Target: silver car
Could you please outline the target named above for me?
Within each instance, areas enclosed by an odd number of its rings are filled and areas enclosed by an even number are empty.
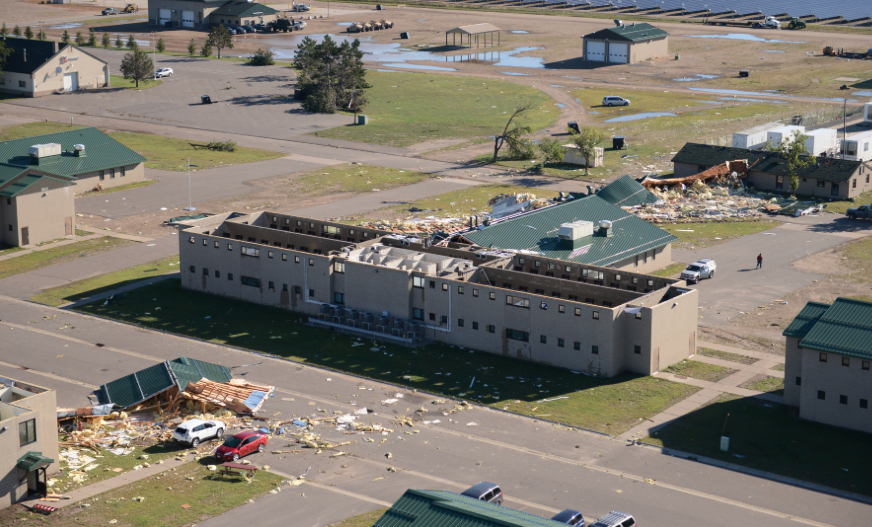
[[[708,278],[713,278],[716,270],[716,264],[714,260],[708,259],[702,259],[692,264],[691,264],[681,273],[680,278],[688,283],[698,283],[701,279]]]

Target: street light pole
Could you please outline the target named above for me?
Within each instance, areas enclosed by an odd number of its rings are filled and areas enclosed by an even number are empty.
[[[198,167],[198,165],[193,165],[190,163],[190,159],[188,156],[188,162],[186,165],[188,173],[189,185],[189,206],[183,210],[192,211],[197,210],[192,205],[192,199],[191,174],[190,167]]]
[[[157,66],[156,59],[156,47],[154,39],[155,37],[155,33],[156,32],[152,31],[153,57],[153,70],[154,70],[153,74],[154,78],[153,80],[157,80],[156,73],[157,69],[156,64]]]

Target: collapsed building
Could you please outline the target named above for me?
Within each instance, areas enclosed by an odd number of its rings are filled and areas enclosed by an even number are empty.
[[[649,375],[696,352],[698,293],[680,281],[642,274],[638,271],[669,264],[671,235],[594,195],[511,217],[495,225],[473,227],[447,237],[413,236],[271,212],[227,213],[184,223],[180,234],[181,282],[188,289],[285,309],[305,315],[310,324],[405,345],[436,341],[604,376],[613,376],[625,371]],[[586,212],[600,216],[598,224],[578,217]],[[491,230],[500,247],[482,237]]]

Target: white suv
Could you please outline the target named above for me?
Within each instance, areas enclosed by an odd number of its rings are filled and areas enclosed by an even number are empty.
[[[602,106],[609,106],[609,107],[617,105],[630,106],[630,101],[621,97],[615,96],[605,96],[602,102]]]
[[[170,77],[173,75],[173,70],[170,68],[161,68],[155,71],[155,77],[157,78]]]
[[[225,424],[223,422],[211,420],[192,419],[184,422],[178,426],[173,435],[173,440],[180,443],[188,444],[193,447],[197,447],[203,441],[214,439],[219,439],[223,436]]]

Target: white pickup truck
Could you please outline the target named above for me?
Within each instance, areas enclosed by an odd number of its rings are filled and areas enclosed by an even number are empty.
[[[763,22],[756,22],[752,24],[752,28],[765,29],[781,29],[781,22],[773,16],[766,16]]]
[[[680,278],[688,283],[697,283],[704,278],[713,278],[716,270],[716,264],[714,260],[708,259],[702,259],[690,265],[681,273]]]

